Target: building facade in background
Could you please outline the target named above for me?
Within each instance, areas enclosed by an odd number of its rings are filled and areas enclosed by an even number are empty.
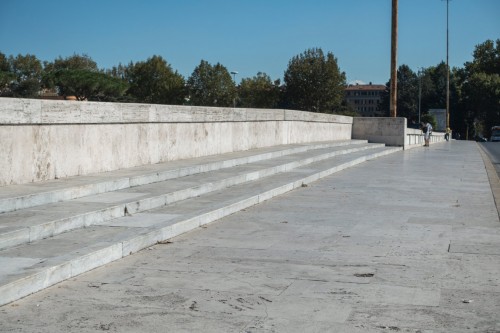
[[[350,85],[346,87],[345,92],[345,99],[348,104],[354,108],[354,110],[364,117],[376,117],[385,116],[384,112],[379,109],[379,104],[381,101],[383,92],[385,91],[386,87],[385,85],[374,84],[370,83],[371,84],[360,84]]]

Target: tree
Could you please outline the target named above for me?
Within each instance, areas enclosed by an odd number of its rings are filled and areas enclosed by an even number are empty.
[[[64,59],[60,57],[52,63],[46,62],[43,79],[45,88],[56,88],[59,95],[64,96],[75,96],[79,100],[115,101],[122,96],[127,88],[126,82],[100,71],[97,66],[96,62],[86,55],[81,55],[75,54]]]
[[[56,73],[68,71],[77,71],[98,72],[97,63],[91,59],[88,55],[84,54],[82,55],[76,54],[73,55],[65,58],[59,57],[52,62],[44,61],[44,68],[43,83],[44,87],[50,89],[57,88],[55,82],[56,77]]]
[[[266,74],[260,72],[252,78],[247,78],[243,79],[239,87],[239,94],[240,106],[250,108],[273,108],[277,107],[280,97],[280,81],[278,80],[272,82],[270,77]]]
[[[465,133],[466,125],[464,121],[466,117],[466,109],[463,103],[463,91],[461,83],[465,74],[464,68],[452,68],[450,74],[450,115],[449,113],[450,121],[450,128],[456,133]]]
[[[42,65],[36,56],[28,54],[24,56],[20,54],[14,58],[13,56],[8,57],[12,74],[10,85],[10,90],[13,97],[32,98],[38,96],[41,89],[42,69]]]
[[[465,102],[467,108],[470,112],[469,117],[469,123],[472,121],[480,123],[484,130],[483,134],[486,136],[490,136],[490,131],[491,127],[500,124],[500,75],[496,74],[490,74],[479,72],[480,73],[475,73],[469,77],[467,82],[464,86],[464,92],[467,98],[464,102]]]
[[[337,60],[331,52],[328,52],[326,57],[320,47],[307,50],[301,54],[292,58],[289,62],[288,67],[284,74],[285,90],[285,98],[286,102],[290,108],[307,111],[331,113],[342,104],[344,89],[346,84],[345,73],[341,72],[337,64]]]
[[[233,105],[236,97],[236,87],[226,67],[225,67],[219,63],[213,66],[203,59],[198,66],[194,70],[188,80],[188,84],[190,95],[190,104],[204,106],[216,106],[225,107]]]
[[[124,65],[123,66],[120,62],[118,66],[114,66],[110,69],[106,69],[106,74],[107,74],[113,77],[118,78],[125,80],[127,80],[128,76],[129,71],[130,73],[131,68],[135,65],[131,62],[128,66]]]
[[[75,96],[79,101],[86,100],[113,101],[124,93],[127,88],[127,84],[122,80],[110,76],[101,72],[96,72],[80,69],[63,69],[56,72],[54,76],[54,82],[58,89],[60,95],[67,96]]]
[[[500,39],[496,39],[496,47],[494,41],[488,40],[481,44],[477,45],[473,53],[474,61],[465,63],[465,68],[471,76],[474,73],[496,74],[500,74]]]
[[[397,104],[397,116],[407,118],[413,122],[418,122],[418,103],[420,102],[421,118],[427,113],[429,109],[442,109],[446,108],[446,64],[442,61],[439,65],[423,69],[419,74],[412,71],[408,66],[404,64],[399,67],[397,75],[398,81]],[[450,75],[450,109],[458,108],[458,97],[459,91],[454,75],[458,72],[455,69]],[[382,100],[380,106],[381,110],[389,110],[390,96],[389,92],[391,83],[389,79],[386,85],[386,90],[382,96]],[[420,101],[419,100],[419,88],[421,89],[420,94]]]
[[[446,108],[446,88],[447,68],[446,63],[442,62],[436,66],[430,67],[426,70],[426,75],[428,78],[426,82],[426,88],[423,94],[422,103],[425,109],[442,109]],[[450,72],[450,83],[452,78]]]
[[[10,84],[15,78],[10,65],[9,60],[6,55],[0,52],[0,97],[3,96],[10,96],[12,93],[10,89]]]
[[[397,94],[397,117],[405,117],[415,122],[418,117],[418,108],[419,84],[425,83],[425,75],[421,75],[420,77],[411,70],[408,65],[404,64],[398,67],[397,74],[398,85]],[[390,102],[390,91],[391,81],[389,80],[386,84],[386,88],[382,96],[380,107],[383,110],[387,110],[387,116],[389,116]],[[426,89],[422,89],[423,92]]]
[[[399,67],[397,74],[398,86],[398,95],[397,112],[397,116],[404,117],[411,119],[418,119],[418,98],[419,84],[418,75],[411,70],[408,65],[403,65]]]
[[[97,72],[98,68],[97,63],[89,56],[85,54],[79,55],[80,54],[75,54],[71,56],[64,59],[60,57],[55,60],[53,64],[55,70],[68,69],[81,70],[85,70],[93,72]]]
[[[174,72],[170,65],[160,56],[155,55],[144,62],[139,62],[130,65],[124,74],[130,85],[127,94],[133,97],[138,102],[164,104],[183,104],[186,95],[184,78],[176,71]],[[117,73],[120,71],[117,68]]]
[[[496,45],[492,40],[488,40],[481,44],[477,45],[473,53],[474,57],[473,61],[465,63],[465,67],[460,81],[461,85],[461,102],[465,110],[466,120],[469,127],[480,128],[485,130],[481,133],[475,133],[490,136],[490,131],[492,126],[500,124],[500,39],[496,39]]]
[[[333,114],[340,115],[348,116],[353,117],[360,117],[360,115],[352,105],[346,102],[346,100],[343,100],[339,108],[336,108],[334,112],[333,110]]]

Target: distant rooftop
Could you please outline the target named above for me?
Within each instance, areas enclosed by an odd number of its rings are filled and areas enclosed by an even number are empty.
[[[381,84],[356,84],[354,85],[350,85],[346,87],[346,90],[357,90],[355,91],[364,90],[385,90],[386,88],[386,86]]]

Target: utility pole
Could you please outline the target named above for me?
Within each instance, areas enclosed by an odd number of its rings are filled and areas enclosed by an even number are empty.
[[[391,37],[391,76],[390,99],[390,117],[397,117],[397,46],[398,24],[398,0],[392,0],[392,14]]]
[[[230,72],[233,76],[233,80],[236,88],[237,89],[236,81],[235,80],[236,74],[238,74],[238,72],[236,71],[232,71]],[[233,100],[233,108],[236,108],[236,97],[234,97]]]
[[[421,80],[422,74],[422,70],[420,67],[418,71],[419,87],[419,94],[418,99],[419,97],[418,104],[418,123],[420,127],[421,121],[421,102],[422,84],[422,78]]]
[[[447,12],[446,21],[446,68],[447,72],[446,91],[446,128],[447,130],[450,126],[449,122],[450,112],[449,100],[450,98],[450,77],[449,56],[449,23],[448,25],[449,19],[449,1],[451,0],[446,0],[447,6],[446,14]]]

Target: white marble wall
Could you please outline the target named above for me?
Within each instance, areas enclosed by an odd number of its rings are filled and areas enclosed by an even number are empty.
[[[384,143],[389,146],[399,146],[405,149],[413,148],[423,145],[423,136],[421,130],[415,129],[407,128],[407,119],[402,117],[397,118],[383,117],[379,118],[361,117],[353,118],[352,137],[354,139],[368,140],[369,142],[380,143]],[[445,141],[443,132],[433,132],[431,138],[431,142],[434,143]]]
[[[384,118],[364,117],[358,117],[354,119],[352,131],[352,139],[360,139],[369,140],[369,142],[382,143],[393,146],[399,146],[404,147],[405,141],[405,133],[407,125],[407,121],[406,118],[394,118],[388,117]]]
[[[351,138],[352,118],[348,117],[287,110],[241,109],[135,104],[39,100],[0,98],[0,186],[26,183],[113,170],[142,165],[283,144],[336,140],[347,140]]]

